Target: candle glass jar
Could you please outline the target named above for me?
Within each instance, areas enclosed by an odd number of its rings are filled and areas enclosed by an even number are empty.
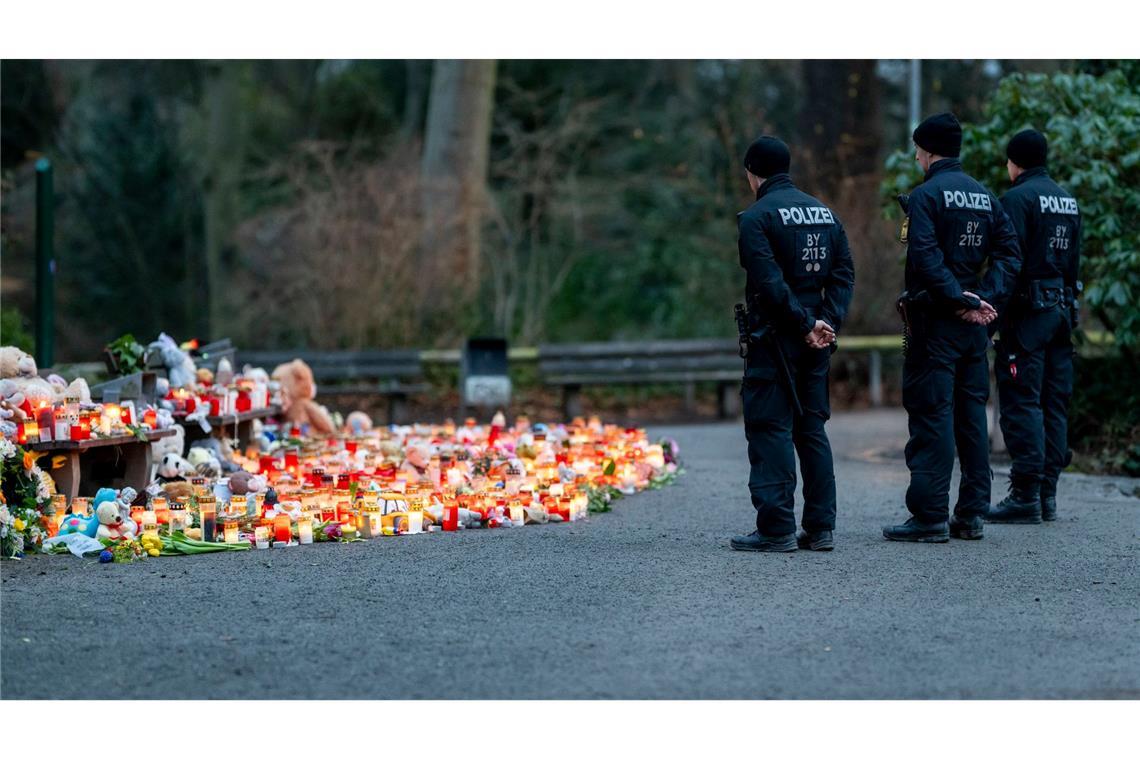
[[[292,534],[290,517],[286,514],[282,513],[276,516],[273,521],[274,533],[274,543],[287,544],[291,542]]]
[[[215,541],[217,525],[216,501],[212,494],[198,497],[198,509],[202,536],[202,540],[208,542]]]
[[[224,542],[228,544],[237,544],[239,541],[239,536],[238,523],[235,521],[226,521],[223,526],[223,530]]]
[[[256,549],[268,549],[270,545],[269,542],[269,526],[264,524],[258,524],[254,530]]]
[[[154,538],[158,538],[159,534],[158,523],[157,517],[155,512],[151,510],[147,510],[143,512],[141,520],[141,532],[143,536],[148,536]]]
[[[298,522],[298,540],[300,544],[313,544],[313,523],[312,518],[306,515],[301,518]]]

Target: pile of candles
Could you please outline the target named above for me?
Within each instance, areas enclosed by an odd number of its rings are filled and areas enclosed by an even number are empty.
[[[501,421],[483,427],[470,418],[464,425],[421,425],[373,430],[361,435],[325,439],[301,438],[303,444],[262,453],[252,448],[235,456],[237,465],[264,478],[262,491],[232,496],[225,478],[212,482],[200,476],[191,480],[194,496],[179,506],[160,495],[140,510],[139,521],[148,524],[151,511],[160,530],[186,530],[189,516],[203,541],[252,542],[258,548],[311,544],[315,541],[364,539],[480,528],[520,527],[528,523],[571,522],[586,518],[592,489],[611,487],[631,494],[670,471],[662,445],[650,444],[643,429],[603,425],[596,419],[555,426],[532,425],[523,417],[507,428]]]
[[[152,407],[138,408],[133,400],[120,403],[82,403],[78,396],[69,395],[64,400],[53,403],[41,401],[34,408],[30,401],[25,401],[23,407],[26,419],[17,422],[16,443],[23,444],[57,441],[78,441],[127,435],[131,434],[131,428],[138,427],[153,429],[158,426],[157,411]]]
[[[300,447],[278,447],[267,454],[251,449],[237,455],[236,462],[246,470],[264,477],[259,491],[237,495],[229,493],[229,478],[194,477],[175,497],[172,492],[152,492],[145,503],[130,506],[140,537],[180,532],[205,542],[252,543],[258,549],[311,544],[316,541],[367,539],[470,529],[520,527],[528,523],[573,522],[587,517],[591,493],[600,488],[614,488],[630,494],[675,471],[662,445],[649,443],[644,430],[602,424],[595,418],[552,427],[533,425],[523,417],[507,428],[498,415],[495,423],[483,427],[470,418],[464,425],[421,425],[373,430],[361,435],[324,439],[303,438]],[[79,496],[70,505],[58,494],[44,514],[49,533],[55,534],[66,512],[89,514],[91,501]]]
[[[193,389],[181,388],[171,389],[165,398],[176,415],[188,415],[204,410],[210,416],[230,415],[266,409],[274,402],[269,383],[257,377],[246,377],[238,375],[229,385],[196,385]]]

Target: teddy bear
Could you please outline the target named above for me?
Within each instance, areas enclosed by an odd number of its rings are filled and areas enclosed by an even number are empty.
[[[38,372],[36,363],[33,357],[15,346],[2,346],[0,350],[0,378],[31,377],[37,376]]]
[[[373,429],[373,421],[365,412],[357,410],[352,412],[347,416],[345,425],[346,431],[353,435],[359,436]]]
[[[20,349],[13,346],[0,347],[0,379],[5,382],[0,394],[8,398],[20,392],[33,409],[43,404],[52,404],[57,400],[56,391],[48,381],[39,377],[36,363],[33,357]]]
[[[221,476],[222,472],[221,464],[213,452],[206,448],[201,446],[192,446],[189,451],[186,458],[189,463],[196,471],[201,476],[213,479]]]
[[[158,355],[163,366],[166,370],[170,388],[184,388],[192,385],[196,377],[196,368],[194,362],[187,352],[183,351],[171,337],[161,332],[157,339],[148,346],[147,353]]]
[[[267,478],[262,475],[255,475],[243,469],[239,469],[230,476],[228,480],[228,486],[231,493],[236,496],[240,496],[252,493],[258,493],[265,490],[268,484]]]
[[[300,426],[308,425],[312,433],[320,435],[332,435],[336,430],[329,412],[313,400],[316,395],[316,388],[311,368],[299,358],[294,361],[280,365],[273,371],[272,378],[280,383],[282,391],[282,406],[285,419],[291,423]]]
[[[137,531],[137,526],[129,518],[125,520],[122,515],[122,505],[116,500],[103,501],[96,509],[95,513],[99,523],[95,537],[100,539],[121,540],[133,540]]]
[[[241,468],[234,461],[234,449],[230,439],[222,438],[208,438],[194,442],[190,454],[194,448],[201,448],[206,450],[217,463],[222,475],[234,472]],[[191,464],[197,466],[197,462],[188,454]]]

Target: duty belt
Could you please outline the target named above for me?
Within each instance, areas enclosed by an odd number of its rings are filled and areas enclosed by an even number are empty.
[[[1014,298],[1029,305],[1032,309],[1048,309],[1065,303],[1067,299],[1065,286],[1062,278],[1044,278],[1026,282],[1024,286],[1014,292]],[[1067,298],[1073,298],[1070,293]]]

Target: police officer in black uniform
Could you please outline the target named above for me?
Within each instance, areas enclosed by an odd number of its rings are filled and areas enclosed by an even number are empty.
[[[1012,290],[1021,262],[1015,230],[995,197],[980,183],[962,171],[958,158],[963,132],[954,114],[944,113],[927,118],[913,132],[917,160],[925,172],[925,181],[909,195],[907,257],[905,271],[906,291],[900,301],[909,339],[903,369],[903,402],[908,414],[910,438],[904,452],[912,480],[906,494],[906,506],[913,516],[903,524],[883,527],[883,535],[890,540],[941,543],[952,537],[968,539],[983,538],[983,517],[989,509],[992,473],[990,469],[986,413],[989,384],[986,350],[989,342],[988,327]],[[960,463],[961,481],[953,519],[949,521],[949,490],[955,449]],[[990,264],[983,276],[981,272],[988,259]]]
[[[1051,179],[1046,169],[1047,143],[1045,136],[1029,128],[1015,135],[1007,145],[1007,168],[1014,187],[1000,199],[1018,234],[1024,260],[1010,304],[1000,320],[1000,339],[995,344],[1002,433],[1012,460],[1009,494],[985,516],[988,522],[1033,524],[1055,519],[1057,479],[1072,457],[1067,445],[1067,411],[1073,383],[1073,351],[1071,335],[1079,317],[1077,300],[1081,218],[1076,200]]]
[[[832,550],[836,510],[836,496],[832,452],[824,427],[830,415],[828,384],[829,359],[853,294],[854,267],[843,227],[829,207],[796,188],[789,175],[790,155],[787,146],[775,137],[758,138],[747,150],[744,168],[757,201],[739,216],[739,257],[746,274],[747,313],[737,306],[742,350],[746,358],[742,395],[750,469],[749,488],[756,515],[756,532],[731,539],[731,547],[736,550],[789,552],[801,548],[820,551]],[[795,453],[799,454],[804,496],[803,529],[797,536],[794,511]]]

